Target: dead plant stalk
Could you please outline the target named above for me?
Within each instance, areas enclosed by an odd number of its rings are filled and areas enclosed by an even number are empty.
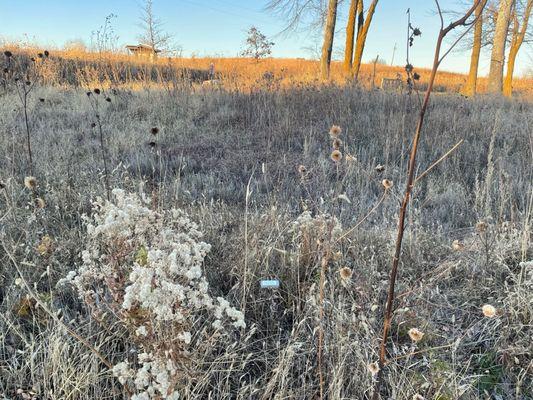
[[[395,295],[395,285],[397,277],[399,261],[401,254],[403,237],[408,206],[415,181],[416,157],[425,115],[432,91],[437,71],[443,59],[460,40],[466,34],[467,30],[460,36],[442,56],[440,54],[443,41],[449,32],[460,26],[471,26],[476,20],[466,23],[467,19],[470,17],[477,7],[481,5],[482,0],[477,0],[467,12],[462,17],[445,27],[442,12],[438,0],[435,0],[436,5],[441,22],[441,27],[437,38],[432,69],[428,85],[420,111],[416,128],[413,138],[408,167],[407,183],[399,214],[398,221],[397,235],[394,254],[389,279],[389,284],[386,304],[383,322],[383,328],[381,342],[379,352],[379,370],[377,378],[375,382],[372,400],[378,400],[381,387],[383,383],[384,376],[383,369],[386,364],[386,355],[387,341],[391,325],[393,307]]]

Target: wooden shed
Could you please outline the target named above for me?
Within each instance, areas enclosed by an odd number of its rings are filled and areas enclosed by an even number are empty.
[[[157,58],[157,54],[161,51],[157,49],[155,49],[149,45],[143,44],[139,44],[137,45],[127,45],[126,47],[132,55],[139,57],[142,57],[147,59],[154,60]]]

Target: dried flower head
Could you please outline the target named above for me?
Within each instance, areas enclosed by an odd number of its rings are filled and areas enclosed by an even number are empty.
[[[99,95],[101,92],[102,91],[98,88],[96,88],[93,90],[95,94]]]
[[[338,138],[334,138],[332,144],[332,146],[333,148],[339,150],[342,145],[342,140],[341,140]]]
[[[418,342],[423,339],[424,334],[423,332],[416,328],[411,328],[408,332],[409,337],[410,337],[413,342]]]
[[[27,188],[34,191],[37,185],[37,181],[35,177],[31,176],[28,176],[24,178],[24,184],[26,187]]]
[[[41,197],[37,197],[35,200],[35,206],[40,209],[41,209],[45,208],[46,204],[44,200]]]
[[[338,162],[342,160],[342,153],[338,150],[333,150],[333,151],[330,156],[331,158],[334,162]]]
[[[48,255],[51,252],[52,248],[52,243],[53,245],[52,238],[48,235],[46,235],[42,237],[42,238],[36,249],[38,253],[42,256]]]
[[[45,102],[45,99],[43,98],[39,98],[39,100],[41,103]]]
[[[150,141],[149,143],[148,141],[148,146],[152,148],[155,148],[156,146],[156,142],[152,141]]]
[[[341,126],[333,125],[330,129],[329,133],[332,138],[338,138],[338,137],[342,131],[343,130],[339,127]]]
[[[5,189],[6,187],[6,183],[2,181],[0,181],[0,190]]]
[[[111,102],[112,101],[111,98],[107,97],[106,97],[105,101],[107,102]]]
[[[37,54],[39,58],[43,58],[44,56],[44,54],[39,52],[38,54]]]
[[[4,51],[4,53],[5,57],[9,58],[13,56],[11,55],[13,55],[11,51],[8,50]]]
[[[486,231],[488,226],[486,222],[482,221],[480,221],[476,224],[475,228],[478,233],[481,233]]]
[[[367,368],[369,371],[373,376],[377,375],[380,370],[379,365],[377,362],[374,362],[367,365]]]
[[[299,164],[298,169],[299,174],[304,175],[307,173],[307,169],[304,165],[300,165]]]
[[[44,53],[45,57],[49,57],[50,54],[48,50],[45,50]]]
[[[413,79],[418,81],[419,80],[421,76],[417,73],[415,72],[413,75]]]
[[[379,164],[375,167],[375,171],[376,171],[380,173],[384,171],[385,169],[385,167],[383,165]]]
[[[159,132],[159,128],[155,127],[151,128],[151,134],[153,135],[157,135]]]
[[[355,161],[356,159],[355,157],[349,154],[346,154],[345,157],[346,162],[350,163]]]
[[[463,243],[456,239],[452,242],[452,246],[453,250],[460,251],[464,250],[465,247]]]
[[[496,316],[496,313],[497,311],[495,307],[489,304],[486,304],[482,306],[482,311],[484,316],[490,318],[492,318]]]
[[[382,180],[382,184],[386,191],[392,188],[393,186],[393,181],[387,179],[383,179],[385,180]]]
[[[425,400],[425,399],[422,395],[418,394],[414,394],[416,395],[413,395],[412,400]]]
[[[339,272],[340,275],[343,280],[350,280],[353,274],[352,270],[348,267],[344,267],[340,269]]]

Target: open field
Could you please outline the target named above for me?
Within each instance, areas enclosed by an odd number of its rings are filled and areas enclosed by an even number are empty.
[[[108,87],[125,86],[135,89],[151,86],[168,87],[190,81],[199,83],[209,78],[209,67],[213,64],[216,76],[227,90],[247,91],[254,90],[262,90],[314,85],[318,86],[322,84],[319,79],[319,61],[302,59],[265,59],[258,62],[252,59],[240,58],[160,58],[154,63],[126,55],[118,54],[102,54],[72,50],[54,50],[44,67],[39,67],[38,71],[48,84],[62,85],[66,84],[93,87]],[[403,67],[377,64],[375,74],[373,64],[362,64],[360,74],[359,85],[367,89],[380,86],[382,78],[396,78],[399,73],[404,78],[405,72]],[[451,72],[439,71],[435,83],[435,92],[459,93],[466,80],[466,75]],[[516,97],[533,98],[533,77],[515,77],[512,88]],[[340,86],[351,84],[342,70],[342,63],[333,61],[331,65],[331,82]],[[27,54],[28,59],[42,49],[19,48],[14,45],[9,45],[5,48],[17,53]],[[418,86],[421,91],[426,88],[430,70],[414,67],[421,77]],[[479,94],[486,91],[487,81],[486,77],[479,77],[477,85]]]
[[[216,60],[216,69],[225,76],[222,88],[200,89],[178,82],[164,86],[131,80],[131,85],[114,85],[112,79],[80,72],[79,87],[61,82],[67,59],[53,56],[38,74],[58,77],[53,85],[35,84],[27,107],[33,163],[28,163],[24,109],[14,87],[0,88],[0,311],[0,399],[122,399],[138,392],[132,382],[122,386],[99,355],[114,366],[128,359],[131,365],[147,350],[170,357],[177,367],[171,376],[182,399],[316,399],[322,379],[327,399],[365,399],[372,391],[373,377],[367,367],[377,360],[385,297],[411,138],[417,119],[418,97],[348,85],[321,85],[314,81],[317,64],[300,60],[245,64],[251,61]],[[418,176],[462,139],[460,147],[416,183],[410,210],[401,265],[383,398],[470,399],[533,399],[531,344],[533,317],[533,250],[530,233],[533,204],[533,107],[525,95],[509,101],[485,96],[468,99],[451,92],[431,98],[418,157]],[[148,195],[146,214],[177,208],[186,212],[211,247],[201,265],[212,297],[221,296],[243,313],[246,326],[229,326],[223,333],[211,331],[214,318],[207,310],[186,309],[186,323],[148,321],[148,338],[131,327],[145,320],[146,310],[115,308],[114,289],[128,279],[125,269],[106,277],[104,288],[88,303],[73,286],[59,281],[88,262],[83,250],[105,249],[91,234],[83,215],[98,215],[91,202],[106,197],[103,151],[111,187]],[[113,239],[98,261],[147,269],[158,249],[124,244],[127,240]],[[330,126],[340,126],[342,160],[333,162]],[[454,92],[462,77],[442,73],[436,83]],[[181,67],[205,70],[211,60],[177,60]],[[280,289],[260,289],[259,279],[280,279]],[[129,219],[132,206],[107,215],[112,220]],[[186,332],[192,335],[179,343],[179,356],[169,350],[176,337]],[[262,75],[269,70],[283,77],[282,82],[265,82]],[[496,307],[496,316],[481,312],[486,303]],[[421,340],[412,340],[411,327],[424,332]],[[517,90],[531,89],[531,80],[522,80]],[[378,66],[378,74],[389,75],[394,69]],[[105,91],[86,95],[97,83]],[[393,186],[385,191],[381,180],[392,180]],[[365,65],[364,80],[370,76],[371,67]],[[35,175],[36,183],[25,181],[27,175]],[[154,388],[164,379],[154,378]]]

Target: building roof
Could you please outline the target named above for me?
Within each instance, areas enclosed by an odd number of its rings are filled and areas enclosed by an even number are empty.
[[[158,53],[162,51],[158,49],[153,50],[153,47],[149,45],[145,44],[139,44],[137,45],[126,45],[126,48],[131,51],[142,50],[146,50],[153,51],[156,53]]]

